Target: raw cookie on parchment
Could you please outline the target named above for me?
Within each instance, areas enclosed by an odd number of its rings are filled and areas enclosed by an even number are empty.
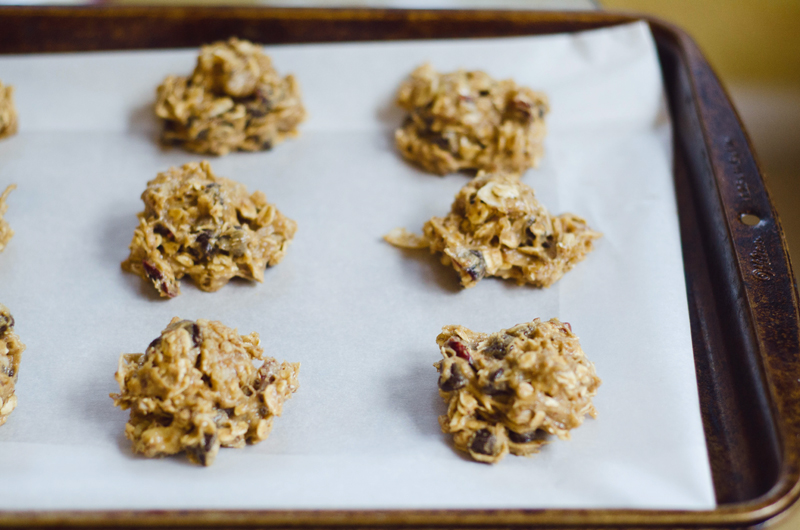
[[[420,249],[428,247],[432,253],[440,252],[444,265],[452,265],[459,275],[462,287],[472,287],[484,277],[495,276],[539,287],[548,287],[559,279],[593,249],[593,241],[602,235],[590,229],[584,219],[570,213],[554,216],[535,198],[533,190],[514,175],[502,173],[481,173],[459,191],[448,215],[444,217],[432,217],[423,227],[423,236],[417,236],[399,227],[385,236],[386,241],[401,248]]]
[[[440,394],[448,405],[447,415],[440,416],[439,422],[443,432],[452,434],[456,448],[469,453],[473,459],[488,463],[497,463],[508,453],[526,455],[537,452],[545,442],[545,434],[553,434],[562,439],[570,439],[569,431],[581,425],[586,415],[597,416],[592,400],[601,382],[592,363],[587,359],[570,325],[555,319],[546,322],[536,319],[493,334],[476,333],[462,326],[446,326],[436,340],[444,359],[434,365],[440,374],[438,383]]]
[[[150,181],[142,196],[146,209],[138,214],[139,222],[130,245],[130,255],[122,264],[122,268],[152,282],[161,296],[171,298],[180,294],[179,279],[187,274],[202,291],[216,291],[234,277],[262,282],[266,267],[275,265],[282,260],[297,228],[296,223],[279,212],[260,190],[250,195],[244,185],[214,174],[208,162],[203,161],[169,169]]]
[[[537,166],[543,152],[542,142],[546,132],[544,119],[549,109],[546,95],[518,85],[512,80],[497,81],[482,71],[458,71],[445,74],[437,73],[430,64],[424,64],[413,71],[398,91],[397,103],[410,113],[402,125],[395,133],[396,145],[404,157],[430,172],[442,175],[464,169],[475,170],[522,172],[531,167]]]
[[[257,151],[270,149],[288,137],[298,135],[297,126],[305,119],[306,113],[301,100],[299,85],[292,75],[281,78],[273,68],[270,58],[264,54],[261,47],[248,41],[232,38],[225,42],[218,42],[202,47],[193,73],[190,77],[168,76],[158,88],[155,114],[165,122],[162,137],[163,143],[181,145],[187,150],[203,154],[224,155],[232,151]]]
[[[175,317],[159,337],[152,341],[144,354],[122,354],[115,377],[120,387],[120,394],[111,394],[115,405],[125,410],[130,409],[130,417],[125,429],[126,437],[132,441],[134,451],[148,457],[158,457],[184,452],[192,462],[207,466],[212,464],[221,446],[239,448],[265,440],[272,429],[274,418],[281,415],[284,403],[298,388],[299,363],[280,362],[263,354],[258,334],[241,335],[219,322],[200,319],[194,322]]]
[[[17,381],[21,356],[25,349],[25,346],[14,331],[15,322],[9,310],[4,305],[0,304],[0,425],[3,425],[17,404],[17,398],[15,394],[15,385]]]

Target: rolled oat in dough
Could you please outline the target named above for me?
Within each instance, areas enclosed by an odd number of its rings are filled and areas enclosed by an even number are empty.
[[[199,320],[194,322],[176,317],[148,347],[144,354],[123,354],[115,378],[120,386],[120,394],[111,394],[115,405],[125,410],[130,409],[130,417],[125,429],[126,437],[132,441],[134,452],[150,457],[158,457],[185,452],[191,461],[206,466],[211,465],[221,446],[239,448],[265,440],[271,431],[274,418],[281,415],[284,403],[298,388],[299,363],[280,362],[263,354],[258,334],[241,335],[217,321]]]
[[[388,242],[398,247],[417,249],[429,247],[432,253],[441,252],[444,265],[451,265],[458,272],[462,287],[472,287],[484,277],[495,276],[539,287],[548,287],[558,280],[593,249],[593,241],[602,235],[590,229],[584,219],[568,213],[553,217],[535,197],[532,189],[518,179],[516,175],[480,173],[459,191],[448,215],[443,218],[433,216],[423,227],[423,236],[412,234],[403,229],[395,229],[384,237]]]
[[[202,47],[193,73],[190,77],[168,76],[158,88],[155,114],[164,121],[163,143],[181,145],[187,150],[203,154],[224,155],[232,151],[257,151],[270,149],[288,137],[298,135],[297,126],[305,119],[306,113],[301,100],[299,85],[292,75],[281,78],[274,69],[270,59],[259,46],[248,41],[232,38],[225,42],[218,42]]]
[[[516,455],[527,455],[537,452],[545,442],[545,434],[553,434],[564,440],[570,437],[569,431],[581,425],[586,415],[597,417],[591,400],[601,382],[592,363],[586,358],[570,325],[555,319],[545,322],[536,319],[493,334],[476,333],[462,326],[445,326],[437,339],[443,359],[434,365],[440,374],[438,383],[440,394],[448,405],[447,415],[440,416],[439,422],[443,432],[452,434],[456,448],[469,454],[473,459],[488,463],[497,463],[509,452]]]
[[[442,175],[464,169],[521,172],[538,164],[543,152],[542,142],[546,131],[544,119],[549,109],[545,94],[518,85],[512,80],[496,81],[482,71],[459,71],[446,74],[437,73],[430,64],[424,64],[416,69],[400,87],[397,98],[398,104],[410,113],[395,135],[396,145],[404,157],[431,172]]]
[[[279,212],[259,190],[250,195],[242,184],[214,175],[207,161],[171,168],[150,181],[142,196],[146,209],[138,214],[139,226],[135,229],[128,259],[122,263],[122,268],[152,282],[162,297],[175,297],[180,293],[178,280],[186,274],[204,291],[216,291],[234,277],[262,282],[265,268],[281,262],[296,230],[296,223]]]

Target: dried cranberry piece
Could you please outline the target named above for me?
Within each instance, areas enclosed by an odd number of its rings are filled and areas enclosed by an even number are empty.
[[[177,295],[175,292],[170,290],[169,286],[166,281],[162,281],[159,285],[159,288],[163,294],[171,298]]]
[[[452,338],[448,341],[447,345],[454,350],[457,356],[461,358],[466,360],[471,363],[472,359],[468,349],[463,343],[454,338]]]
[[[163,280],[163,275],[161,271],[154,265],[147,260],[143,260],[142,263],[146,276],[152,281],[155,282]]]

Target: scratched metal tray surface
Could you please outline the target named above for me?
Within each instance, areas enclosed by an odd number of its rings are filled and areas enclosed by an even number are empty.
[[[709,511],[612,510],[217,511],[186,511],[0,512],[0,526],[15,527],[74,525],[129,527],[156,526],[337,526],[344,525],[393,526],[528,526],[570,528],[615,527],[744,527],[758,525],[783,512],[800,494],[800,416],[795,411],[800,404],[798,314],[796,288],[782,231],[745,131],[720,82],[691,39],[679,29],[651,19],[674,126],[675,153],[674,170],[693,343],[701,406],[718,507]],[[632,22],[637,17],[604,13],[546,13],[499,11],[444,11],[138,7],[0,7],[0,53],[27,53],[191,47],[232,35],[267,44],[534,35],[585,30]]]

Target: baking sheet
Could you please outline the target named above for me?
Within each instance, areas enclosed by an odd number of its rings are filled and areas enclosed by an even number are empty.
[[[644,508],[711,509],[715,503],[698,402],[671,167],[670,129],[654,44],[644,22],[578,34],[504,39],[267,47],[279,72],[297,75],[310,115],[300,136],[264,153],[239,153],[211,160],[215,172],[262,191],[300,226],[284,262],[267,271],[263,285],[236,280],[216,293],[203,293],[184,280],[179,298],[159,300],[148,283],[121,271],[146,182],[167,167],[201,159],[198,155],[159,148],[151,107],[155,88],[167,74],[191,72],[197,50],[0,57],[0,79],[15,86],[21,126],[19,135],[0,143],[0,185],[17,182],[7,216],[17,234],[0,258],[0,298],[15,314],[17,331],[27,345],[17,389],[20,405],[0,431],[0,466],[5,485],[0,510],[82,509],[575,508]],[[403,118],[391,101],[399,82],[424,60],[444,72],[466,66],[548,92],[552,109],[543,164],[523,177],[552,212],[575,211],[604,234],[593,253],[552,288],[541,290],[489,278],[470,290],[459,289],[455,273],[425,252],[398,251],[380,238],[397,225],[417,231],[431,215],[443,215],[467,177],[458,173],[443,178],[423,173],[403,161],[393,149],[392,130]],[[132,455],[122,432],[128,414],[114,408],[107,394],[118,391],[113,376],[120,352],[140,352],[174,317],[218,319],[244,333],[259,332],[268,355],[301,363],[300,390],[289,400],[268,441],[242,450],[222,449],[211,469],[191,465],[182,457],[151,460]],[[600,415],[532,458],[510,456],[494,467],[476,463],[453,451],[436,418],[446,410],[436,389],[437,333],[447,323],[489,332],[537,317],[569,320],[603,381],[595,402]]]

